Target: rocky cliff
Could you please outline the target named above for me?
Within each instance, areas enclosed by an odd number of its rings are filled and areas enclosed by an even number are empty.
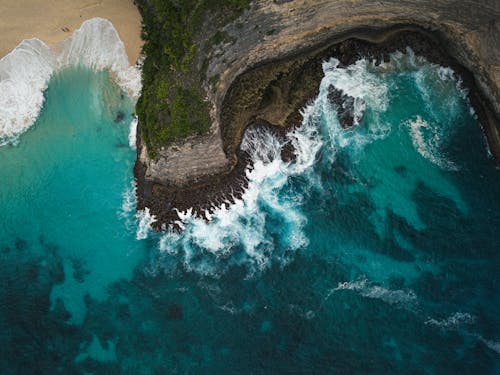
[[[228,185],[227,178],[245,177],[237,172],[243,169],[244,155],[237,156],[239,144],[245,128],[252,122],[263,122],[283,127],[297,121],[298,109],[315,94],[322,76],[320,65],[322,60],[335,54],[343,56],[344,62],[368,55],[376,59],[407,44],[432,61],[453,67],[462,77],[471,90],[471,99],[486,133],[493,155],[500,161],[500,3],[495,0],[454,1],[450,0],[399,0],[383,1],[349,0],[257,0],[238,18],[217,31],[225,35],[218,43],[206,48],[200,48],[195,61],[200,70],[206,70],[205,78],[200,82],[210,104],[212,125],[208,133],[178,141],[160,150],[155,158],[151,158],[139,136],[136,175],[138,182],[138,208],[148,207],[160,218],[159,223],[171,221],[175,216],[174,207],[184,208],[194,205],[202,206],[209,200],[218,200],[218,192],[224,192]]]

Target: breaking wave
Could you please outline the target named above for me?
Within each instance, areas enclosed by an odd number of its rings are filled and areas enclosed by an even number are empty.
[[[391,102],[391,81],[385,74],[403,72],[411,77],[424,68],[431,69],[432,73],[449,80],[452,73],[415,56],[411,51],[406,54],[398,53],[392,54],[390,62],[379,66],[363,58],[351,66],[341,67],[338,60],[333,58],[323,63],[324,77],[320,83],[319,94],[313,102],[302,110],[302,125],[288,133],[283,141],[264,128],[251,128],[246,131],[240,147],[251,156],[253,167],[247,170],[248,187],[241,197],[205,212],[206,220],[195,216],[191,210],[179,213],[180,220],[176,223],[182,230],[181,234],[171,230],[159,238],[160,252],[154,257],[149,271],[153,273],[176,269],[179,263],[184,270],[212,276],[220,275],[233,266],[244,266],[253,274],[269,268],[273,264],[286,265],[292,258],[296,251],[307,246],[309,240],[303,230],[308,221],[302,209],[311,191],[322,191],[321,172],[331,173],[332,165],[340,151],[347,152],[353,160],[358,160],[366,145],[385,138],[393,131],[399,131],[399,121],[392,124],[387,113]],[[447,134],[433,135],[434,128],[419,116],[407,123],[416,148],[421,155],[427,158],[433,157],[444,167],[445,161],[438,158],[441,151],[439,143]],[[328,98],[329,89],[331,85],[354,99],[354,111],[360,125],[353,131],[343,129],[338,119],[337,111]],[[416,298],[413,292],[388,290],[364,281],[356,284],[346,284],[366,297],[380,299],[393,304],[415,304]],[[284,143],[292,144],[296,158],[293,162],[283,162],[280,152]]]
[[[156,220],[155,216],[151,214],[149,208],[145,208],[144,210],[140,210],[136,213],[137,223],[136,240],[143,240],[147,238],[149,233],[151,230],[151,226]]]
[[[141,78],[139,69],[129,65],[124,45],[110,21],[100,18],[95,18],[82,23],[84,24],[54,50],[40,40],[35,38],[23,41],[11,52],[0,60],[0,146],[17,141],[18,136],[34,124],[42,107],[44,99],[44,91],[51,76],[55,72],[68,66],[82,65],[98,70],[109,69],[116,81],[132,98],[137,99],[141,89]]]
[[[289,178],[301,172],[311,162],[310,158],[304,156],[293,165],[282,161],[280,156],[281,142],[266,129],[252,129],[246,132],[241,147],[252,155],[253,168],[247,170],[248,186],[241,199],[237,199],[231,206],[228,202],[210,213],[206,212],[207,221],[194,216],[191,211],[179,212],[180,220],[177,224],[184,229],[182,233],[167,232],[160,240],[161,253],[180,256],[185,269],[208,275],[217,275],[233,265],[245,265],[252,274],[268,267],[274,262],[284,265],[288,262],[295,251],[307,245],[308,241],[303,230],[306,220],[300,209],[302,202],[301,195],[286,195],[282,192],[289,182]],[[302,132],[299,136],[289,135],[297,145],[307,142]],[[308,140],[313,143],[313,139]]]

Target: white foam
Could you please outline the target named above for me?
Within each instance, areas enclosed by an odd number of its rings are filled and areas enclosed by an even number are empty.
[[[136,215],[138,222],[137,226],[136,239],[138,240],[142,240],[147,238],[149,233],[151,230],[151,225],[156,221],[156,217],[150,214],[150,210],[147,207],[143,210],[139,210]]]
[[[57,65],[56,59],[50,48],[38,39],[30,39],[22,42],[10,53],[0,60],[0,146],[15,140],[19,134],[25,131],[35,122],[44,100],[43,92],[46,88],[47,83]]]
[[[42,107],[44,99],[43,93],[52,74],[58,70],[68,66],[81,65],[98,70],[109,69],[119,85],[133,98],[137,99],[140,94],[141,86],[141,77],[139,68],[129,65],[124,45],[112,24],[107,19],[95,18],[87,21],[57,48],[58,52],[52,49],[43,42],[36,38],[23,41],[10,53],[0,60],[0,146],[9,143],[15,142],[18,136],[33,125]]]
[[[314,107],[318,112],[317,116],[324,128],[322,131],[328,134],[331,149],[350,147],[355,153],[363,150],[364,146],[374,140],[386,137],[391,129],[391,125],[380,120],[380,114],[386,111],[389,101],[387,84],[382,77],[373,73],[374,65],[364,59],[360,59],[356,63],[344,68],[339,67],[339,60],[333,58],[323,64],[324,77],[320,85],[320,93],[314,103]],[[339,123],[336,110],[332,106],[328,98],[328,90],[331,86],[354,98],[354,123],[359,124],[367,108],[371,108],[372,116],[371,120],[362,124],[369,135],[359,131],[346,131]]]
[[[388,98],[387,100],[388,89],[383,79],[374,74],[370,70],[371,64],[365,59],[360,59],[355,63],[344,68],[340,68],[338,59],[333,58],[323,64],[323,69],[326,80],[344,93],[359,100],[354,104],[360,106],[366,101],[372,106],[383,111],[387,108]]]
[[[468,313],[459,312],[455,312],[455,313],[451,315],[446,318],[441,320],[432,318],[427,320],[425,324],[431,325],[447,330],[452,330],[456,329],[465,324],[469,325],[474,323],[476,319],[475,317]]]
[[[129,145],[131,149],[135,150],[136,148],[136,137],[137,133],[138,117],[136,116],[134,116],[130,124],[130,128],[129,135],[128,140],[129,138]]]
[[[287,183],[288,177],[302,171],[310,161],[307,157],[303,159],[306,165],[301,164],[300,160],[293,164],[285,163],[281,160],[280,154],[281,144],[267,129],[251,129],[245,133],[241,148],[251,154],[254,162],[253,169],[247,171],[248,187],[241,198],[236,200],[233,205],[223,204],[208,215],[209,221],[194,216],[191,211],[180,212],[181,225],[184,230],[180,235],[169,231],[160,241],[160,250],[167,253],[181,255],[185,269],[203,274],[215,275],[234,264],[245,265],[249,271],[249,275],[267,268],[274,262],[283,265],[289,261],[290,253],[307,245],[307,239],[303,231],[306,220],[300,209],[301,196],[283,197],[281,190]],[[278,254],[268,223],[270,214],[281,223],[279,234],[282,242],[279,247],[286,249]],[[297,142],[306,142],[306,136],[300,137],[298,130],[292,138]]]
[[[115,76],[117,82],[131,97],[136,99],[139,97],[141,88],[141,77],[138,68],[134,66],[130,66],[125,47],[112,23],[106,19],[100,18],[93,18],[83,23],[80,28],[76,31],[60,45],[60,52],[57,57],[60,69],[67,66],[83,65],[98,70],[102,70],[109,69]]]
[[[126,215],[133,211],[135,209],[136,201],[136,184],[135,180],[132,180],[130,184],[129,188],[126,189],[122,195],[122,204],[121,208],[123,213]]]
[[[404,124],[408,127],[413,145],[417,152],[424,158],[443,169],[448,170],[458,170],[458,167],[452,162],[446,159],[442,156],[443,136],[438,126],[423,120],[421,116],[416,116],[416,117],[405,122]]]
[[[396,290],[392,290],[378,285],[374,285],[364,278],[363,280],[338,283],[338,286],[331,291],[328,296],[337,291],[346,290],[350,290],[359,292],[364,297],[376,299],[379,299],[387,303],[395,305],[402,305],[407,308],[413,305],[417,302],[417,297],[413,291]]]

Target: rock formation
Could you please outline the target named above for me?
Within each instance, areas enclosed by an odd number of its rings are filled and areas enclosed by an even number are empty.
[[[159,217],[159,224],[172,221],[175,217],[174,207],[184,209],[213,199],[217,201],[217,192],[228,186],[227,178],[239,176],[238,183],[244,183],[242,155],[238,158],[238,147],[245,129],[250,123],[263,122],[279,126],[292,125],[298,121],[298,110],[310,99],[316,95],[322,75],[321,61],[335,54],[345,64],[352,63],[360,56],[370,56],[375,59],[383,59],[390,52],[407,44],[412,46],[417,54],[424,54],[431,61],[452,67],[462,78],[471,91],[471,100],[485,130],[493,156],[500,161],[500,3],[495,0],[456,1],[452,0],[401,0],[379,1],[353,0],[255,0],[241,17],[222,28],[227,38],[211,48],[207,55],[197,57],[200,70],[205,63],[207,81],[203,83],[211,109],[212,126],[208,135],[192,137],[161,150],[155,160],[149,157],[144,145],[138,136],[138,158],[135,171],[138,182],[138,208],[150,207],[152,213]]]

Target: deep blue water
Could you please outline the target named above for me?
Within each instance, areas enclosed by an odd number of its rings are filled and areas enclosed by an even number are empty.
[[[242,144],[253,156],[255,169],[248,172],[250,185],[242,200],[217,212],[208,223],[185,214],[183,233],[154,234],[147,230],[148,214],[134,212],[132,171],[136,151],[129,147],[129,128],[134,109],[132,101],[103,73],[75,67],[56,74],[49,83],[44,106],[36,124],[20,138],[19,145],[0,147],[0,369],[2,374],[113,373],[142,374],[186,373],[483,374],[500,373],[500,201],[500,171],[489,156],[482,133],[460,85],[449,71],[408,54],[394,54],[390,64],[377,67],[363,60],[343,70],[333,60],[324,64],[325,74],[317,100],[304,110],[304,125],[287,136],[298,154],[295,163],[283,163],[279,157],[280,142],[264,130],[248,131]],[[354,97],[359,124],[349,131],[341,129],[335,107],[326,99],[330,84]]]

